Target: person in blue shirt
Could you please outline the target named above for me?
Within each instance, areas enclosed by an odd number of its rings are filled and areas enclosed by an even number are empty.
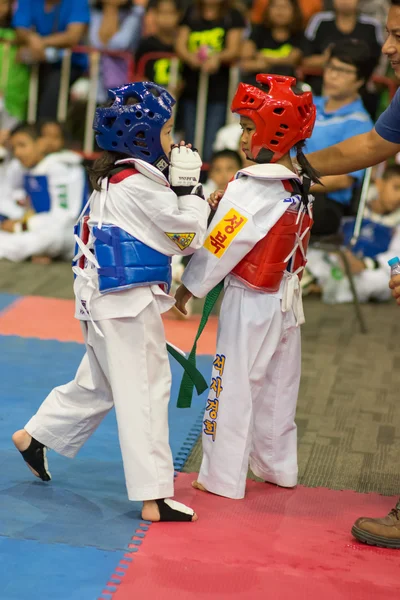
[[[315,169],[325,176],[331,176],[359,170],[378,164],[385,161],[400,151],[400,90],[398,90],[388,108],[380,117],[374,127],[366,133],[352,137],[338,144],[311,154],[307,158]],[[377,518],[361,517],[353,524],[352,533],[357,540],[368,544],[386,548],[400,549],[400,500],[385,518]],[[381,51],[387,56],[396,76],[400,81],[400,0],[392,0],[387,20],[387,37]],[[393,296],[397,299],[397,303],[400,304],[400,275],[396,275],[389,281]]]
[[[20,57],[23,62],[30,63],[40,63],[39,82],[38,118],[55,118],[57,111],[63,49],[72,48],[80,43],[86,31],[90,18],[88,0],[19,0],[13,20],[13,24],[17,33],[17,41],[22,47]],[[70,82],[71,84],[83,74],[87,67],[87,59],[85,55],[74,53],[72,57]]]
[[[371,75],[371,62],[368,47],[363,41],[350,39],[341,41],[333,45],[330,51],[330,57],[325,67],[323,76],[324,96],[313,98],[317,109],[317,117],[312,137],[307,141],[306,148],[307,152],[317,151],[342,141],[353,135],[369,131],[373,125],[360,97],[359,92]],[[364,171],[360,170],[347,174],[321,178],[322,185],[314,186],[312,191],[316,199],[314,206],[314,225],[312,231],[312,235],[324,235],[337,233],[346,206],[350,205],[355,186],[360,186]]]

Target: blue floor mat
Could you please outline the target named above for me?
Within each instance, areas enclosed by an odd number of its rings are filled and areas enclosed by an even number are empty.
[[[20,296],[6,293],[1,293],[0,296],[0,312],[9,306],[16,300],[21,297]]]
[[[61,544],[56,546],[32,541],[24,541],[0,537],[0,596],[2,600],[97,600],[105,586],[107,576],[112,573],[116,563],[118,553],[102,551],[92,548],[74,548]]]
[[[104,552],[89,556],[107,556],[107,552],[114,551],[113,568],[122,557],[120,551],[126,549],[140,522],[140,503],[128,502],[125,486],[114,412],[110,413],[76,458],[72,460],[60,456],[53,452],[49,452],[49,464],[53,479],[51,483],[45,484],[33,478],[19,455],[13,448],[10,436],[15,429],[21,428],[35,411],[52,387],[68,381],[72,378],[85,350],[80,344],[22,338],[11,336],[0,336],[0,379],[1,383],[0,452],[1,473],[0,482],[0,535],[17,540],[31,540],[50,547],[53,561],[63,561],[64,545],[73,546],[79,554],[78,548],[93,547]],[[183,464],[200,431],[206,393],[200,398],[195,397],[191,409],[177,409],[175,405],[182,372],[181,367],[172,360],[173,386],[170,407],[170,441],[177,470]],[[23,590],[27,584],[22,577],[20,581],[13,578],[8,562],[13,560],[13,555],[6,552],[1,558],[1,568],[5,574],[2,579],[13,592],[6,598],[24,600],[24,596],[17,593],[16,589]],[[208,380],[211,370],[212,357],[198,357],[199,368]],[[38,567],[35,578],[35,597],[43,599],[41,577]],[[97,581],[96,594],[100,593],[100,587],[111,571],[103,570],[102,577]],[[92,595],[70,595],[69,600],[97,598],[92,589]],[[79,570],[74,572],[66,565],[72,579],[80,586]],[[84,577],[88,564],[85,560],[82,572]],[[64,598],[54,593],[53,598]],[[96,569],[97,565],[91,564],[91,568]],[[1,600],[7,597],[0,593]],[[140,545],[140,539],[135,544]]]

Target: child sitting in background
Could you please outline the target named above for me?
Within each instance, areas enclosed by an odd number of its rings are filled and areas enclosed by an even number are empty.
[[[385,301],[390,298],[391,292],[387,284],[390,271],[387,261],[392,257],[400,254],[400,165],[394,165],[386,168],[381,179],[377,179],[370,191],[370,198],[365,213],[359,238],[354,248],[347,251],[347,255],[353,275],[358,297],[361,302],[376,301]],[[353,298],[348,279],[344,274],[344,270],[337,257],[314,249],[309,249],[307,268],[314,278],[314,283],[321,288],[323,300],[329,304],[351,302]],[[353,233],[355,222],[355,218],[344,219],[342,228],[345,246],[349,243]]]
[[[208,174],[208,178],[206,182],[203,186],[205,197],[208,198],[216,189],[224,190],[228,184],[236,174],[243,167],[243,162],[240,155],[234,150],[224,149],[215,153],[212,157]]]
[[[83,165],[83,158],[79,153],[66,148],[66,133],[63,125],[57,121],[49,119],[50,120],[41,120],[39,127],[39,132],[43,145],[43,149],[46,155],[57,154],[58,158],[67,164],[72,166]]]
[[[13,194],[19,194],[25,198],[25,211],[23,216],[15,219],[9,218],[3,219],[0,225],[0,257],[16,262],[23,261],[31,257],[41,257],[43,263],[57,257],[72,257],[74,249],[73,227],[87,196],[86,176],[78,154],[74,163],[70,155],[64,156],[64,152],[53,152],[48,154],[49,146],[48,142],[33,125],[21,124],[11,132],[10,141],[14,156],[22,164],[24,171],[22,190],[13,190]]]

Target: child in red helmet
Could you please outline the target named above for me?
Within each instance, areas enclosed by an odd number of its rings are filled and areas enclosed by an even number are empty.
[[[268,482],[285,487],[294,487],[297,483],[297,440],[295,414],[300,378],[301,354],[299,325],[304,322],[299,281],[306,262],[305,258],[312,221],[312,198],[308,194],[309,180],[318,181],[317,173],[311,168],[302,151],[304,140],[311,135],[315,119],[315,110],[311,93],[297,91],[295,78],[271,75],[257,75],[257,87],[241,83],[233,100],[232,111],[239,114],[243,131],[241,142],[248,159],[258,164],[240,170],[227,188],[208,231],[204,245],[192,258],[183,276],[183,285],[177,291],[177,306],[184,313],[187,300],[192,296],[203,297],[225,278],[225,294],[221,308],[216,353],[203,425],[203,459],[198,479],[194,487],[234,499],[243,498],[249,464],[254,474]],[[298,174],[289,157],[293,147],[305,178]]]

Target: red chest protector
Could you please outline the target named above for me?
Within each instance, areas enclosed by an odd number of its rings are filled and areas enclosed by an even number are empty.
[[[299,206],[295,208],[290,207],[283,215],[264,238],[258,242],[255,246],[232,271],[232,274],[245,282],[251,287],[269,293],[274,293],[278,291],[285,271],[289,268],[291,273],[296,273],[300,280],[306,263],[306,255],[311,229],[313,223],[311,205],[307,203],[307,196],[300,187],[297,181],[283,181],[284,188],[291,193],[301,193],[303,199]]]

